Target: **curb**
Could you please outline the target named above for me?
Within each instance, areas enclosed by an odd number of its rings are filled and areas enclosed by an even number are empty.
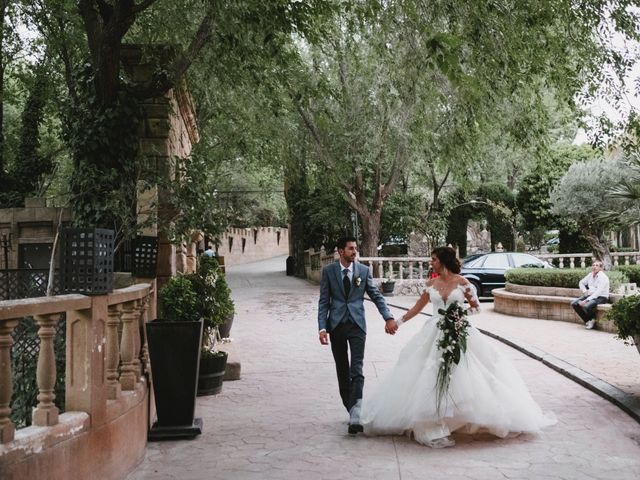
[[[633,418],[636,422],[640,423],[640,399],[633,396],[597,377],[542,350],[523,342],[518,342],[486,330],[478,328],[480,332],[505,344],[536,360],[589,390],[615,405]],[[388,306],[408,312],[409,308],[387,302]],[[432,315],[421,312],[420,315],[431,317]]]

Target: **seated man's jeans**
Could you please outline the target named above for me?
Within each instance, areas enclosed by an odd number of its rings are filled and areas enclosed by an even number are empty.
[[[585,299],[581,298],[575,300],[571,302],[571,305],[580,318],[586,323],[596,317],[597,307],[599,304],[603,304],[608,302],[608,297],[598,297],[588,301],[582,306],[578,304]]]

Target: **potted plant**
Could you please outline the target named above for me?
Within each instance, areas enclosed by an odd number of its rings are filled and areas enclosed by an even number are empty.
[[[626,342],[624,344],[630,344],[629,339],[632,338],[636,347],[640,354],[640,296],[636,295],[632,295],[623,298],[612,304],[611,308],[607,314],[607,318],[613,321],[618,331],[618,337]]]
[[[189,274],[171,278],[159,292],[160,308],[161,314],[160,318],[146,324],[152,379],[158,419],[151,428],[149,434],[149,440],[171,438],[192,437],[201,433],[202,419],[194,419],[195,409],[196,391],[202,341],[203,323],[201,312],[200,301]]]
[[[393,278],[394,277],[388,277],[384,278],[381,284],[382,291],[383,295],[388,296],[392,296],[394,291],[395,286],[395,282]]]
[[[202,348],[200,358],[200,371],[198,381],[198,395],[208,395],[220,393],[222,386],[222,382],[226,367],[228,355],[223,351],[215,350],[216,343],[222,336],[220,332],[221,327],[226,326],[226,338],[230,328],[234,313],[234,306],[225,277],[215,257],[201,256],[197,273],[191,276],[194,287],[199,299],[200,312],[204,322],[204,328]]]

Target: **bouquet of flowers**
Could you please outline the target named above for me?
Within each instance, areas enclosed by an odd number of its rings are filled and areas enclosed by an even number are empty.
[[[459,364],[462,354],[467,350],[467,341],[469,324],[466,312],[462,305],[454,301],[445,309],[439,309],[438,313],[442,316],[436,325],[443,333],[437,344],[438,348],[442,353],[437,379],[437,399],[436,406],[439,411],[441,402],[448,390],[450,382],[453,366]]]

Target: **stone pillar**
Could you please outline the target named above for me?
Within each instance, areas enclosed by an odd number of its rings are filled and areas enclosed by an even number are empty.
[[[66,411],[86,411],[90,416],[92,426],[98,426],[104,424],[106,420],[106,408],[107,392],[104,351],[107,347],[107,322],[109,318],[107,295],[92,297],[91,309],[67,311],[67,347],[66,382]]]
[[[137,382],[134,362],[135,352],[135,337],[138,326],[137,317],[139,314],[138,305],[138,301],[132,301],[124,304],[122,318],[123,328],[120,353],[121,357],[121,371],[120,382],[122,390],[134,390]]]
[[[119,352],[118,333],[118,327],[120,323],[122,312],[122,307],[119,303],[115,305],[109,306],[108,311],[106,348],[105,356],[106,370],[106,382],[107,398],[113,400],[119,398],[121,394],[121,387],[118,381],[118,368],[120,356]]]
[[[14,439],[15,431],[15,426],[9,417],[11,412],[10,403],[13,392],[13,383],[11,368],[11,361],[10,354],[13,341],[11,334],[20,321],[17,319],[5,321],[0,323],[0,444],[7,443]]]
[[[54,404],[55,395],[54,390],[56,379],[56,366],[53,339],[55,335],[55,326],[59,318],[60,314],[54,314],[34,317],[39,327],[38,334],[40,338],[40,347],[37,365],[38,405],[33,409],[32,418],[32,423],[36,426],[51,426],[58,424],[58,409]]]
[[[176,176],[175,161],[182,161],[190,155],[192,147],[199,139],[195,110],[185,79],[177,87],[170,90],[163,96],[146,100],[141,104],[145,117],[140,138],[140,152],[146,159],[149,166],[159,175],[172,181],[180,181]],[[130,45],[122,46],[121,56],[124,70],[134,83],[146,83],[160,65],[170,63],[177,54],[176,47],[165,45]],[[155,187],[138,195],[138,213],[140,222],[155,217],[161,217],[163,222],[170,222],[177,212],[169,203],[170,193],[161,188]],[[157,285],[159,289],[178,271],[185,271],[176,267],[177,257],[175,248],[164,235],[160,234],[159,244]],[[144,233],[153,235],[158,234],[157,225],[151,225]]]

